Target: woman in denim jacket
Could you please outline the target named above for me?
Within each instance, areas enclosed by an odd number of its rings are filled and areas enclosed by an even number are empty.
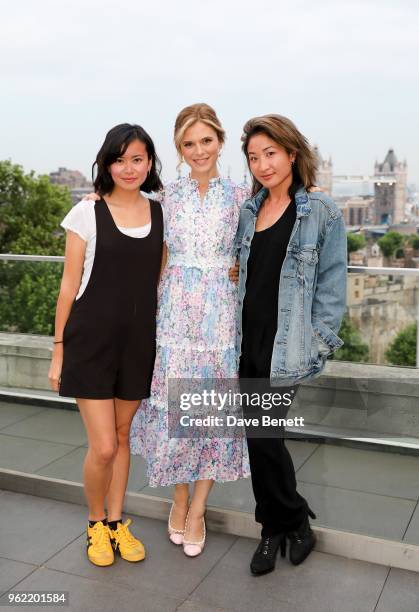
[[[345,309],[346,293],[346,234],[342,214],[330,197],[321,191],[313,191],[316,171],[316,159],[306,139],[289,119],[278,115],[266,115],[249,120],[244,127],[243,150],[253,177],[252,197],[242,205],[235,243],[239,262],[239,291],[236,347],[241,379],[264,381],[267,388],[278,387],[295,397],[298,382],[314,378],[322,372],[327,356],[344,343],[337,335]],[[294,465],[284,442],[284,436],[253,437],[248,430],[248,442],[253,488],[256,500],[256,521],[262,524],[261,540],[252,558],[251,569],[254,576],[273,571],[278,547],[285,557],[287,539],[290,545],[290,561],[295,564],[301,563],[314,547],[315,539],[308,520],[308,515],[315,518],[306,501],[297,491]]]

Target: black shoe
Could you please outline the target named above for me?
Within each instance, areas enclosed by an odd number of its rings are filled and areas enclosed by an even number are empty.
[[[316,541],[315,535],[311,529],[307,515],[298,529],[292,532],[288,532],[286,535],[290,543],[290,548],[289,559],[292,564],[297,565],[303,562],[314,548]],[[308,513],[311,518],[315,519],[316,515],[308,508]]]
[[[274,570],[278,548],[281,547],[281,556],[285,556],[286,543],[285,534],[281,533],[277,535],[262,537],[262,538],[252,558],[250,566],[251,572],[254,575],[262,575],[270,572]]]

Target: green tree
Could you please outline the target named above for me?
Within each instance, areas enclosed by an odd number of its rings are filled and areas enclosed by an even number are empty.
[[[359,250],[365,247],[366,243],[365,235],[357,233],[347,233],[347,248],[348,254]]]
[[[60,222],[71,207],[71,198],[68,189],[52,184],[47,176],[36,176],[33,172],[26,174],[21,166],[13,164],[9,161],[0,161],[0,253],[51,255],[63,255],[65,243],[65,233],[60,227]],[[58,263],[16,262],[0,262],[0,329],[6,331],[52,334],[55,306],[63,265]]]
[[[415,250],[419,250],[419,235],[415,234],[412,234],[409,239],[409,243]]]
[[[398,334],[389,346],[385,354],[386,359],[393,365],[409,366],[414,367],[416,366],[417,325],[417,323],[412,323],[401,331]]]
[[[34,173],[25,174],[22,167],[7,161],[0,161],[0,253],[13,253],[47,255],[62,255],[64,251],[65,239],[64,233],[60,228],[59,223],[71,207],[71,197],[67,188],[52,184],[47,176],[40,176],[36,177]]]
[[[344,345],[339,350],[332,354],[330,358],[336,360],[356,362],[364,362],[368,361],[369,355],[369,349],[367,344],[363,342],[359,332],[350,320],[347,314],[345,313],[339,333],[339,335],[344,342]]]
[[[389,231],[382,237],[378,240],[378,244],[383,253],[385,257],[392,257],[397,250],[401,248],[404,242],[404,236],[397,232],[393,231]]]

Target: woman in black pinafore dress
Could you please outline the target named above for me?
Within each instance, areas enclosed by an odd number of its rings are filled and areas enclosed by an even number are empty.
[[[96,159],[98,172],[93,186],[102,199],[92,203],[80,202],[67,215],[62,224],[67,230],[65,266],[57,306],[53,356],[49,376],[52,387],[62,396],[75,397],[86,429],[89,444],[84,466],[84,482],[89,511],[89,522],[87,528],[87,556],[93,564],[103,566],[113,563],[115,550],[127,561],[140,561],[145,557],[144,546],[129,532],[130,519],[122,524],[122,510],[129,472],[129,433],[132,419],[142,399],[149,397],[155,354],[157,288],[161,266],[163,237],[163,217],[160,203],[144,198],[140,191],[156,191],[161,188],[160,165],[152,140],[139,125],[121,124],[110,130]],[[108,515],[104,515],[106,498]]]

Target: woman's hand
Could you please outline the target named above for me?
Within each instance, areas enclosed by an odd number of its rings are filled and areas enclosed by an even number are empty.
[[[233,267],[229,268],[229,277],[230,281],[235,283],[237,284],[239,280],[239,263],[237,260],[236,263]]]
[[[50,367],[48,375],[50,385],[53,390],[58,392],[59,388],[60,381],[62,368],[63,358],[63,343],[54,345],[53,353]]]
[[[100,195],[96,193],[93,192],[86,195],[81,199],[84,200],[91,200],[96,201],[100,199]]]

